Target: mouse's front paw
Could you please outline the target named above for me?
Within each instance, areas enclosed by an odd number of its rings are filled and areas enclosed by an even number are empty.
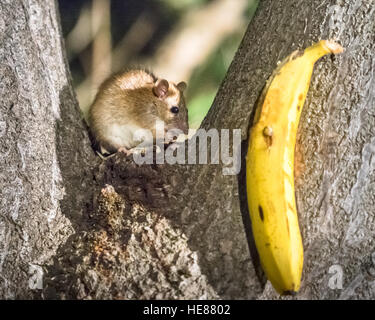
[[[133,151],[131,148],[130,150],[124,147],[120,147],[118,150],[118,152],[119,152],[123,153],[127,156],[131,155],[133,152]]]

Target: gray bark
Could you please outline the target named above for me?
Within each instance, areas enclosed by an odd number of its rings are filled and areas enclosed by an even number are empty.
[[[2,161],[0,165],[0,296],[7,298],[170,298],[227,298],[231,299],[278,298],[269,283],[265,284],[250,232],[243,171],[237,176],[223,176],[222,165],[203,165],[189,166],[165,165],[139,166],[121,154],[103,162],[93,157],[67,73],[54,1],[18,0],[0,2],[0,144]],[[359,298],[375,298],[374,218],[375,158],[374,78],[375,14],[371,1],[277,1],[263,0],[260,4],[210,111],[203,124],[203,128],[242,128],[244,157],[249,121],[257,98],[277,62],[296,49],[305,47],[322,38],[336,38],[346,49],[345,53],[335,58],[325,57],[316,66],[299,128],[297,148],[301,172],[296,179],[296,196],[305,253],[305,260],[302,287],[296,299]],[[343,287],[334,289],[330,281],[340,267],[343,271]]]
[[[374,225],[375,205],[375,157],[374,117],[375,73],[375,10],[371,1],[261,1],[255,17],[249,27],[210,112],[205,121],[204,127],[241,127],[246,136],[250,113],[262,87],[277,63],[295,49],[303,48],[320,39],[337,39],[346,49],[345,53],[336,57],[325,57],[316,65],[310,89],[300,122],[296,149],[303,171],[296,179],[296,196],[305,253],[302,287],[296,299],[348,299],[375,298],[375,262]],[[262,294],[253,296],[259,298],[278,298],[268,283]],[[333,281],[342,267],[343,289],[337,289]],[[213,185],[225,185],[228,191],[231,187],[223,181],[213,181]],[[238,278],[248,279],[249,273],[243,272]],[[243,286],[241,296],[250,297]],[[240,214],[234,207],[234,215]],[[237,187],[233,183],[234,195]],[[224,194],[218,194],[219,200]],[[215,179],[223,178],[216,175]]]
[[[87,134],[79,113],[70,81],[67,74],[66,63],[62,47],[60,26],[56,16],[56,6],[54,1],[32,1],[11,0],[0,2],[0,184],[0,298],[29,298],[40,295],[44,265],[55,255],[57,249],[74,232],[75,222],[79,220],[87,203],[91,203],[92,175],[91,167],[95,162],[92,151],[89,147]],[[86,188],[87,194],[83,193]]]

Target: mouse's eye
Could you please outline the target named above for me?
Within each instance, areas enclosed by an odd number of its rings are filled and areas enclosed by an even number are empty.
[[[179,112],[179,108],[177,106],[173,106],[170,110],[171,112],[177,114]]]

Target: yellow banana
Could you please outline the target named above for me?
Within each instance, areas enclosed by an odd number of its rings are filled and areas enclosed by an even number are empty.
[[[294,186],[294,153],[297,130],[301,112],[309,86],[314,64],[321,57],[330,53],[336,54],[342,52],[343,48],[333,41],[323,40],[302,51],[295,51],[280,64],[267,82],[257,106],[254,118],[254,122],[250,130],[249,144],[246,162],[247,190],[248,202],[253,233],[263,270],[277,292],[281,294],[293,294],[299,291],[303,265],[303,249],[296,208]]]

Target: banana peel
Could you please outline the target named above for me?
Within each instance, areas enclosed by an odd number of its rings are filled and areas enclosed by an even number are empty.
[[[246,178],[248,203],[254,238],[262,267],[268,279],[279,294],[295,294],[300,288],[303,265],[303,248],[296,207],[294,185],[294,154],[297,131],[301,113],[309,87],[314,65],[317,60],[327,54],[337,54],[342,52],[343,48],[334,41],[322,40],[302,51],[295,51],[284,60],[276,69],[268,80],[257,105],[253,124],[250,129],[248,150],[246,160]]]

